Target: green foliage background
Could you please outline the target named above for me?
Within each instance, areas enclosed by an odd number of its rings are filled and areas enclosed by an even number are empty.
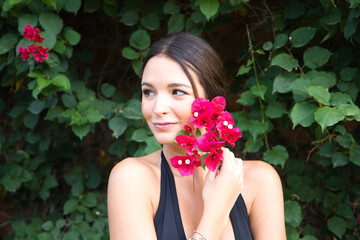
[[[0,22],[0,229],[3,239],[108,239],[106,196],[107,179],[112,166],[124,157],[144,155],[160,148],[142,118],[140,104],[139,70],[143,59],[152,43],[169,33],[173,33],[185,30],[201,36],[209,42],[221,56],[230,79],[231,88],[228,104],[244,136],[237,145],[235,152],[244,159],[264,159],[275,167],[282,178],[284,189],[286,229],[288,239],[360,239],[359,217],[360,213],[360,132],[359,127],[360,115],[358,94],[360,86],[359,61],[360,51],[359,0],[264,0],[193,0],[189,1],[41,0],[0,0],[1,11]],[[49,48],[50,56],[43,64],[36,63],[32,60],[22,61],[17,51],[19,45],[26,46],[31,44],[21,36],[26,23],[43,29],[44,45]]]

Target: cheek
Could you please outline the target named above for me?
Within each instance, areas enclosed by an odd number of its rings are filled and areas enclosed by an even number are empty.
[[[151,110],[149,106],[143,101],[142,102],[141,107],[142,113],[145,119],[148,120],[149,120],[149,119],[151,116]]]

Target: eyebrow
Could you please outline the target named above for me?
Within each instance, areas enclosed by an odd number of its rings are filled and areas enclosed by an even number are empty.
[[[178,83],[171,83],[167,86],[170,87],[186,87],[191,89],[192,87],[186,84]],[[141,85],[142,86],[146,86],[153,87],[153,86],[152,84],[147,82],[143,82]]]

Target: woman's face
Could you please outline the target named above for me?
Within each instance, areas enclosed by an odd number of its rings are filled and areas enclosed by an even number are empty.
[[[159,143],[162,144],[173,144],[177,133],[183,129],[184,124],[189,124],[189,120],[192,118],[191,105],[195,98],[194,91],[189,80],[179,64],[174,60],[166,56],[155,56],[148,61],[143,72],[141,87],[142,89],[142,112],[146,120],[148,125]],[[199,97],[205,98],[205,93],[203,87],[200,85],[198,77],[189,69],[198,91]]]

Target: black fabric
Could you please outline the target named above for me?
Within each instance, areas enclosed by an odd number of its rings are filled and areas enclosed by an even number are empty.
[[[161,182],[160,199],[158,208],[154,218],[154,224],[158,240],[186,240],[186,237],[182,223],[175,184],[174,177],[163,153],[161,153]],[[253,240],[250,228],[245,202],[240,194],[230,214],[230,218],[232,222],[235,238],[235,240]]]

